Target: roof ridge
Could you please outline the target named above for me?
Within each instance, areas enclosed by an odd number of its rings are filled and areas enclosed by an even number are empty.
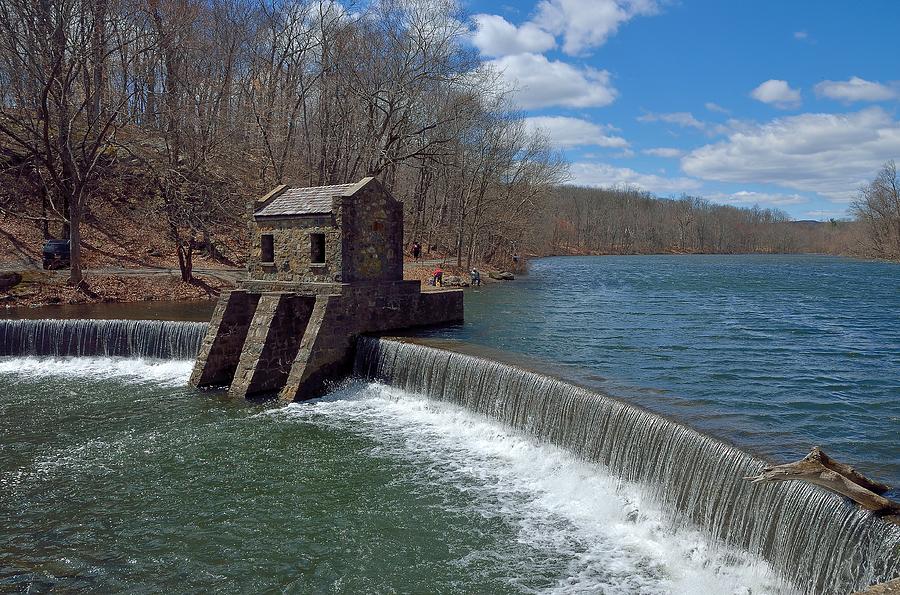
[[[355,184],[355,181],[350,183],[336,184],[323,185],[319,186],[289,186],[289,188],[294,189],[311,189],[332,188],[337,187],[350,186]]]
[[[333,209],[332,200],[342,195],[359,184],[359,182],[341,184],[333,184],[322,186],[293,186],[287,187],[262,208],[254,213],[254,216],[266,217],[271,216],[284,216],[331,213]]]

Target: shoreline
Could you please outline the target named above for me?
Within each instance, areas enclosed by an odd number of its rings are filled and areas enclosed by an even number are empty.
[[[195,269],[194,283],[183,282],[178,268],[114,268],[85,270],[86,287],[78,288],[66,284],[68,270],[46,271],[34,268],[17,268],[0,264],[0,318],[31,318],[31,316],[16,316],[15,312],[50,311],[55,308],[102,307],[108,305],[124,305],[139,309],[141,305],[158,304],[208,304],[213,305],[223,291],[235,288],[248,276],[246,270],[237,268],[217,269],[210,268]],[[420,281],[422,291],[426,292],[449,288],[468,289],[471,281],[468,271],[449,262],[447,257],[404,262],[404,279]],[[445,281],[453,276],[458,278],[453,284],[447,283],[441,288],[428,285],[435,267],[441,267],[445,272]],[[477,263],[476,267],[482,274],[482,287],[501,281],[489,276],[504,269]],[[5,278],[10,285],[4,286]]]
[[[33,268],[18,268],[8,265],[0,265],[0,317],[9,318],[6,314],[65,306],[99,306],[105,304],[156,304],[213,303],[222,291],[234,288],[246,277],[246,272],[238,268],[207,268],[195,269],[195,283],[182,282],[178,269],[157,267],[130,268],[86,269],[87,290],[66,285],[67,270],[49,271]],[[820,253],[699,253],[687,252],[637,253],[561,252],[544,254],[528,254],[517,270],[511,271],[517,276],[527,273],[527,261],[536,259],[565,257],[728,256],[752,256],[819,257],[844,258],[863,262],[900,264],[896,261],[851,255]],[[404,262],[404,279],[421,281],[423,292],[438,289],[428,284],[433,268],[440,266],[445,272],[445,278],[459,277],[458,284],[444,286],[465,289],[470,288],[470,276],[466,267],[458,267],[452,263],[453,257],[423,259],[419,262],[408,260]],[[474,266],[482,273],[482,286],[508,282],[490,277],[507,269],[480,263]],[[4,287],[2,281],[11,275],[20,275],[22,280],[11,287]]]

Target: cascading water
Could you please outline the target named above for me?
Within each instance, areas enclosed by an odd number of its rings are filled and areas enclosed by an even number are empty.
[[[0,320],[0,356],[96,356],[141,357],[182,360],[195,358],[207,329],[208,323],[140,320],[107,320],[79,319],[75,320]]]
[[[647,486],[654,498],[673,511],[674,522],[694,524],[709,532],[711,537],[766,559],[804,593],[844,593],[900,575],[900,527],[877,519],[836,495],[802,482],[755,485],[741,478],[757,474],[766,463],[738,449],[651,412],[565,382],[499,362],[397,340],[361,338],[358,345],[355,374],[438,400],[456,403],[542,440],[567,448],[585,460],[601,464],[622,479]]]

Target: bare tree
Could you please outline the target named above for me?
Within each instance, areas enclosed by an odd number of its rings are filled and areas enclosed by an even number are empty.
[[[0,137],[34,161],[52,210],[65,220],[71,248],[70,283],[80,284],[83,280],[81,230],[84,212],[94,186],[117,156],[113,141],[122,121],[121,116],[130,96],[129,88],[111,89],[104,74],[113,57],[127,63],[143,51],[141,30],[128,29],[126,23],[141,19],[140,10],[126,0],[6,0],[0,4],[0,57],[3,69],[0,109]],[[121,50],[128,44],[132,49],[130,56],[123,56]]]
[[[873,181],[861,188],[858,197],[852,206],[854,213],[863,224],[866,231],[865,241],[867,242],[866,251],[879,258],[900,259],[900,186],[898,182],[896,165],[892,160],[883,165]]]

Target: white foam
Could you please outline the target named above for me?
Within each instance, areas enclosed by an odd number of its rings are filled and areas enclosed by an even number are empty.
[[[501,517],[515,528],[518,542],[545,554],[527,559],[528,569],[551,568],[559,580],[547,593],[789,593],[764,561],[711,542],[695,529],[672,526],[667,515],[646,498],[639,487],[617,481],[598,466],[579,461],[564,449],[543,445],[463,409],[386,386],[374,384],[352,384],[318,401],[291,405],[265,414],[336,426],[369,436],[377,443],[376,453],[411,461],[429,483],[449,484],[467,494],[485,517]],[[533,590],[511,575],[510,585],[527,590]]]
[[[75,378],[114,379],[132,384],[150,383],[173,387],[186,385],[194,363],[189,360],[163,360],[139,358],[93,357],[29,357],[0,357],[0,375],[13,380],[31,380],[37,378]]]

